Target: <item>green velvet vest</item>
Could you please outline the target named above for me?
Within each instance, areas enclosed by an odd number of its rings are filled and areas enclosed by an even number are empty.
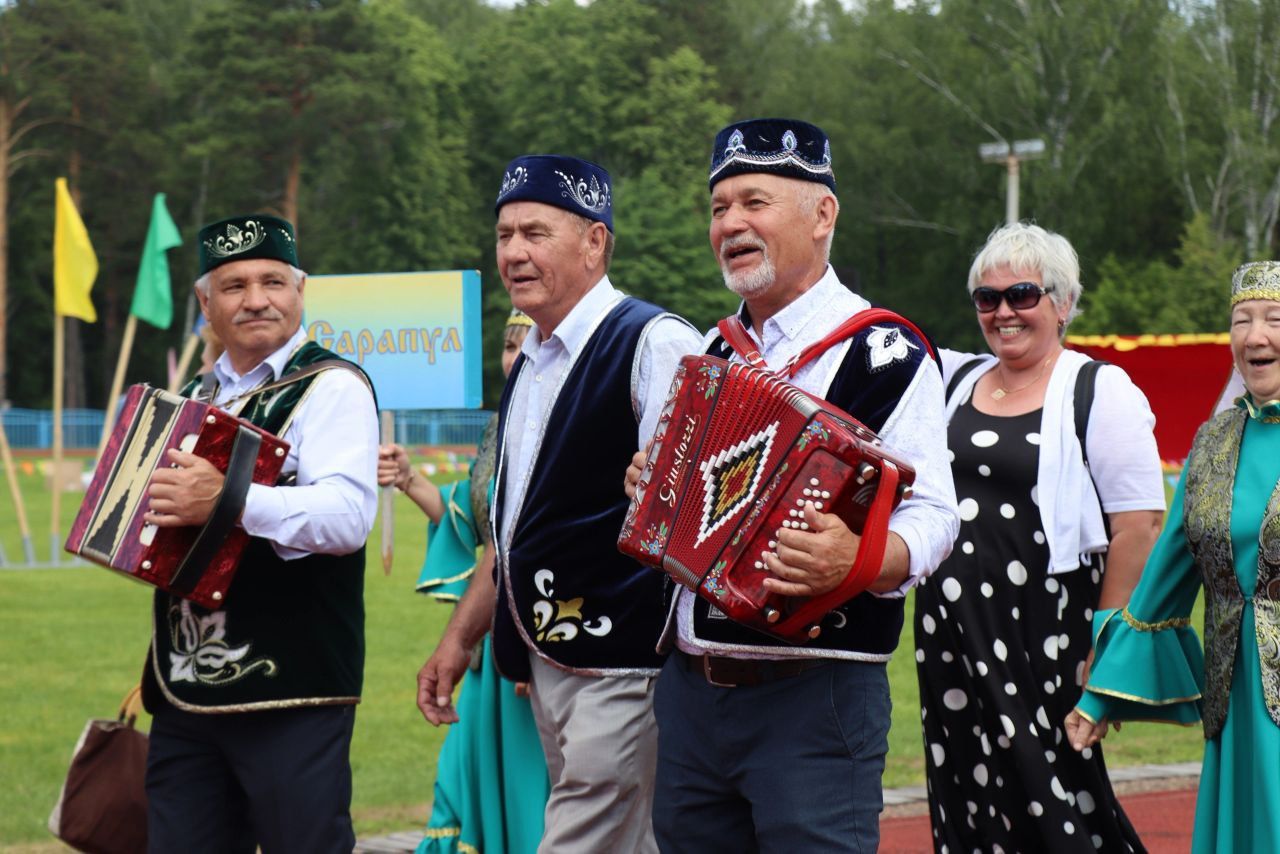
[[[1226,719],[1236,653],[1240,638],[1244,598],[1236,573],[1231,540],[1231,518],[1233,489],[1247,413],[1237,407],[1217,414],[1198,430],[1187,464],[1184,523],[1188,544],[1203,577],[1206,594],[1205,617],[1206,672],[1203,711],[1205,737],[1210,740],[1220,733]],[[1265,702],[1271,718],[1280,725],[1280,485],[1270,497],[1259,533],[1260,547],[1257,582],[1252,599]]]
[[[158,590],[153,599],[153,639],[144,676],[144,698],[150,711],[162,698],[182,710],[207,713],[226,713],[291,707],[359,703],[364,665],[364,622],[363,587],[365,548],[341,556],[316,554],[285,562],[266,539],[251,537],[222,608],[214,612]],[[315,374],[291,385],[250,399],[238,416],[279,436],[319,375]],[[318,361],[340,357],[308,341],[289,359],[281,376]],[[199,385],[193,382],[182,393],[190,397]]]

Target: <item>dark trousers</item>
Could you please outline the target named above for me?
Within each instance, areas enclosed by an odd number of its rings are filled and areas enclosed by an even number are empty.
[[[166,703],[156,711],[151,730],[146,779],[149,849],[156,854],[245,852],[250,854],[260,845],[264,854],[280,852],[352,852],[355,842],[350,816],[351,782],[349,752],[356,707],[349,705],[222,714],[197,714],[181,711]]]
[[[746,852],[875,852],[878,847],[883,775],[891,710],[886,665],[836,660],[794,676],[752,687],[715,687],[687,668],[678,655],[668,658],[656,685],[655,708],[659,734],[654,829],[661,852],[742,854]]]

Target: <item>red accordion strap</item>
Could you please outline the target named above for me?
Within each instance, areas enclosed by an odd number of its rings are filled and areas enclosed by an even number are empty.
[[[852,337],[871,324],[889,322],[901,325],[912,331],[924,344],[936,362],[937,355],[930,341],[916,325],[901,315],[883,308],[869,308],[850,317],[828,335],[801,351],[782,369],[776,372],[783,378],[789,380],[802,368],[820,356],[832,347]],[[739,317],[735,314],[718,321],[717,328],[725,342],[750,365],[757,368],[768,369],[767,364],[758,350]]]
[[[769,369],[767,364],[758,350],[739,317],[735,314],[721,320],[717,323],[717,327],[723,339],[751,366],[761,369]]]
[[[809,626],[818,624],[827,613],[865,590],[876,580],[881,570],[888,537],[888,524],[899,482],[900,473],[896,465],[885,459],[880,473],[878,489],[866,517],[857,555],[850,571],[836,589],[822,596],[813,597],[781,621],[774,631],[781,635],[804,631]]]

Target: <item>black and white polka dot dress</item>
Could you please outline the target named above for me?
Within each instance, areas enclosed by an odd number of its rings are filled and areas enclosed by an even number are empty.
[[[966,402],[956,411],[948,429],[961,522],[960,533],[950,558],[918,589],[915,602],[915,635],[931,818],[936,851],[963,854],[971,852],[1018,852],[1143,851],[1138,837],[1114,797],[1099,747],[1077,753],[1067,742],[1062,722],[1078,698],[1080,675],[1090,647],[1091,620],[1100,585],[1099,561],[1064,574],[1047,575],[1048,551],[1040,520],[1036,485],[1041,410],[1009,418],[985,415]]]

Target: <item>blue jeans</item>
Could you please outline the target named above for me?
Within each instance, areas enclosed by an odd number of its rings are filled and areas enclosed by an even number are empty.
[[[886,665],[835,660],[794,676],[751,687],[715,687],[674,654],[663,668],[656,687],[655,710],[659,730],[654,829],[661,852],[835,852],[875,852],[879,843],[879,818],[891,707]]]

